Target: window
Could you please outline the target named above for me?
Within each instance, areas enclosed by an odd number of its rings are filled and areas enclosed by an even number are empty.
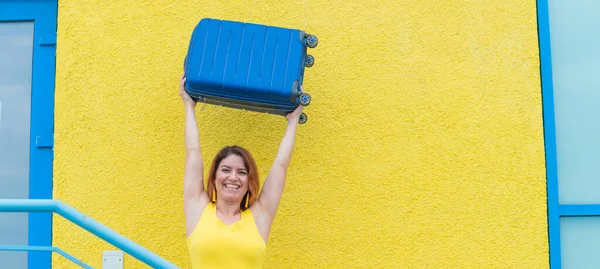
[[[600,198],[600,49],[600,15],[600,1],[592,0],[538,0],[538,18],[541,64],[543,110],[546,154],[550,255],[551,269],[571,269],[600,268]]]
[[[55,57],[57,6],[57,0],[22,1],[18,0],[0,1],[0,199],[52,199],[53,122],[55,67]],[[36,213],[0,213],[0,245],[51,246],[52,213],[38,212]],[[1,267],[10,268],[51,268],[51,252],[0,252]]]

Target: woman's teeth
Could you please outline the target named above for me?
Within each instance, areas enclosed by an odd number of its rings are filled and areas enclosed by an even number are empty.
[[[227,188],[234,189],[239,189],[239,186],[231,184],[225,184],[226,189]]]

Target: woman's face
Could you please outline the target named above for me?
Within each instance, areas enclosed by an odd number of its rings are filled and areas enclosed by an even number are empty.
[[[235,154],[231,154],[223,159],[220,163],[217,169],[215,179],[215,187],[217,190],[217,195],[218,199],[225,199],[225,200],[241,202],[248,189],[248,172],[241,157]]]

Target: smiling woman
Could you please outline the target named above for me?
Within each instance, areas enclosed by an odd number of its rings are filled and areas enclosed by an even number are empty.
[[[212,161],[207,183],[207,190],[204,189],[203,166],[199,135],[194,109],[197,103],[187,94],[184,87],[186,79],[184,74],[180,82],[180,95],[183,101],[186,115],[185,130],[186,159],[184,181],[184,202],[186,221],[186,240],[193,268],[260,268],[264,260],[266,245],[273,221],[283,192],[286,174],[290,162],[297,126],[303,109],[302,105],[286,116],[288,124],[276,157],[264,183],[262,191],[259,192],[258,170],[250,153],[242,147],[230,146],[223,148]]]
[[[259,181],[258,172],[254,160],[249,152],[243,148],[238,146],[230,146],[222,149],[213,160],[210,171],[209,177],[207,183],[207,193],[211,193],[211,201],[216,203],[217,189],[218,188],[223,200],[232,203],[236,203],[241,198],[240,209],[247,209],[256,202],[259,191]],[[246,190],[245,194],[242,190]]]

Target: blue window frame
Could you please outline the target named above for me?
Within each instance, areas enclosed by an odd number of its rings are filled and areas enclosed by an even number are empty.
[[[29,1],[15,0],[0,0],[0,22],[8,22],[29,21],[34,23],[32,75],[31,86],[30,165],[29,199],[52,199],[52,172],[53,150],[55,64],[57,17],[57,11],[58,7],[57,0],[33,0]],[[28,224],[28,244],[32,246],[52,246],[52,213],[29,213]],[[28,256],[28,268],[51,268],[51,252],[30,252]]]
[[[547,189],[549,244],[550,268],[555,269],[560,268],[561,263],[560,258],[560,220],[558,196],[558,185],[555,130],[554,121],[554,101],[552,77],[552,70],[549,21],[548,0],[537,0],[539,46],[540,54],[542,95],[543,109],[543,117],[546,163]]]
[[[600,46],[600,38],[596,35],[600,22],[596,14],[600,3],[593,1],[581,1],[537,0],[538,26],[540,57],[547,181],[549,252],[551,269],[567,268],[599,268],[600,258],[597,254],[600,249],[600,179],[600,171],[596,168],[600,162],[600,155],[596,152],[600,147],[597,137],[600,132],[600,123],[595,119],[600,113],[600,84],[595,77],[600,69],[600,54],[596,48]]]

